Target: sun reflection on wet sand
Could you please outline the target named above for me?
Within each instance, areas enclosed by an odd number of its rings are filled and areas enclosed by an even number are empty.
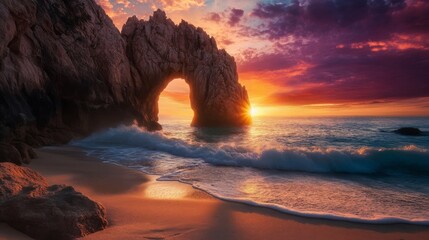
[[[192,189],[188,189],[191,187],[186,186],[186,185],[175,182],[159,182],[155,180],[152,180],[147,186],[144,190],[143,195],[148,198],[155,199],[183,199],[185,198],[192,193]]]
[[[204,200],[213,200],[211,196],[204,192],[196,191],[192,186],[178,182],[172,181],[159,181],[155,180],[159,177],[150,176],[150,181],[144,184],[142,195],[146,198],[162,200],[194,200],[198,199],[199,201]]]

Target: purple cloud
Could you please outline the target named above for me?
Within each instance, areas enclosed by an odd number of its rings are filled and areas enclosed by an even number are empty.
[[[234,26],[239,23],[241,19],[244,14],[244,11],[241,9],[237,9],[233,8],[230,13],[228,23],[230,26]]]
[[[215,22],[219,22],[221,21],[221,17],[219,13],[211,12],[210,12],[207,17],[206,20],[212,21]]]
[[[294,1],[286,3],[258,3],[251,13],[251,18],[259,20],[260,24],[246,29],[244,34],[271,40],[273,44],[273,53],[252,54],[239,63],[239,71],[275,71],[281,69],[292,69],[299,64],[306,63],[309,67],[298,75],[274,76],[270,81],[291,90],[285,91],[281,90],[272,96],[270,101],[285,104],[308,104],[336,102],[367,101],[393,99],[404,99],[425,97],[429,96],[429,29],[429,1],[419,0],[310,0],[305,2]]]
[[[429,51],[422,51],[413,49],[397,52],[394,55],[388,52],[376,53],[372,53],[367,50],[342,49],[339,51],[346,51],[347,53],[332,55],[324,59],[318,59],[306,71],[299,75],[291,77],[287,76],[277,78],[274,83],[280,86],[287,86],[295,90],[285,92],[280,91],[270,97],[270,102],[275,102],[279,104],[306,104],[327,103],[354,102],[380,100],[394,100],[427,97],[429,96],[429,70]]]
[[[255,9],[252,11],[251,16],[261,19],[265,23],[258,29],[260,33],[266,35],[272,39],[277,39],[284,36],[293,35],[301,35],[306,36],[330,32],[333,31],[339,34],[349,34],[356,37],[358,35],[371,38],[382,37],[389,37],[389,33],[394,32],[426,32],[429,28],[429,2],[424,0],[352,0],[311,0],[306,4],[300,4],[298,0],[290,3],[278,3],[272,4],[258,3]]]

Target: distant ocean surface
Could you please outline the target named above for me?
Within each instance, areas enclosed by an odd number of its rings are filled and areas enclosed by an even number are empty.
[[[221,199],[246,203],[271,208],[288,213],[302,216],[368,223],[408,223],[429,225],[429,136],[401,136],[391,132],[399,127],[417,127],[429,133],[429,118],[301,118],[267,119],[255,119],[252,126],[243,128],[194,128],[189,126],[189,121],[180,120],[161,122],[165,130],[151,134],[135,126],[122,126],[94,134],[88,138],[73,142],[72,145],[85,149],[89,155],[97,157],[106,162],[125,166],[159,176],[159,180],[174,180],[190,184]]]

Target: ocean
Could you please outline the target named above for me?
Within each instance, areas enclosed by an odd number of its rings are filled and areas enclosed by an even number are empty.
[[[429,136],[403,136],[391,132],[401,127],[417,127],[429,133],[429,118],[400,118],[341,117],[337,118],[285,118],[281,119],[257,118],[251,126],[240,128],[195,128],[189,126],[189,120],[170,120],[161,122],[164,129],[159,132],[148,132],[136,126],[120,126],[102,131],[83,139],[72,142],[71,145],[84,149],[88,155],[96,157],[107,163],[118,164],[158,176],[158,181],[178,181],[189,184],[223,200],[233,201],[270,208],[290,214],[308,217],[376,224],[403,223],[429,225]]]

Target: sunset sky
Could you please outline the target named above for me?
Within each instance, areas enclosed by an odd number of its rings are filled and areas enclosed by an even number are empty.
[[[181,19],[201,27],[216,39],[219,47],[224,48],[234,57],[237,63],[241,83],[246,86],[256,116],[342,116],[346,115],[375,116],[429,115],[429,0],[285,0],[281,1],[255,0],[97,0],[120,30],[129,16],[135,15],[145,20],[158,8],[163,9],[175,23],[180,23]],[[192,112],[189,105],[189,88],[183,80],[174,80],[163,93],[160,100],[160,112],[161,118],[170,116],[192,118]]]

